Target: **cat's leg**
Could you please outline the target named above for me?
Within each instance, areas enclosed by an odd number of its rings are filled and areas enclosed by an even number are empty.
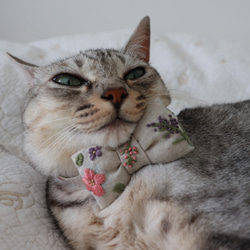
[[[95,249],[94,245],[91,241],[95,239],[96,230],[99,228],[101,223],[99,218],[94,213],[95,209],[99,209],[92,195],[88,191],[84,189],[63,181],[54,178],[50,178],[47,183],[47,202],[48,206],[56,225],[63,234],[67,243],[75,249]]]

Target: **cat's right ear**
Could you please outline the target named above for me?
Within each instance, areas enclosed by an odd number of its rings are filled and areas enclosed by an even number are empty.
[[[13,61],[24,74],[27,80],[29,88],[30,87],[32,87],[35,83],[35,79],[34,74],[38,66],[24,61],[8,53],[7,52],[8,57]]]
[[[129,53],[132,53],[138,56],[139,58],[148,63],[150,58],[150,18],[146,15],[140,22],[132,35],[129,40],[124,50]]]

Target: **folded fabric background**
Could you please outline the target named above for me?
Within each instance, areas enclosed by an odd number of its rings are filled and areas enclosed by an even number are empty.
[[[46,179],[34,170],[31,166],[24,162],[24,157],[22,153],[21,136],[22,132],[21,121],[22,104],[27,87],[24,83],[24,78],[19,74],[6,56],[6,51],[27,61],[40,65],[45,64],[63,57],[68,56],[88,48],[104,47],[121,48],[128,38],[130,32],[124,31],[117,32],[56,38],[27,44],[21,44],[4,41],[0,41],[0,249],[62,249],[66,248],[53,226],[46,209],[45,192],[45,185]],[[209,105],[214,103],[233,102],[250,98],[250,45],[246,42],[232,42],[217,40],[210,40],[200,37],[183,34],[152,36],[151,65],[158,69],[163,79],[170,90],[173,100],[170,107],[176,114],[185,107],[193,107],[199,105]]]

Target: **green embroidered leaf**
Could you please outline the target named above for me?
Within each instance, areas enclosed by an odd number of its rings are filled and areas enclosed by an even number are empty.
[[[183,137],[182,137],[178,139],[173,142],[173,144],[176,144],[182,141],[183,141],[187,140]]]
[[[183,127],[182,127],[180,123],[179,125],[181,129],[181,133],[182,135],[188,143],[192,146],[194,146],[192,142],[189,138]]]
[[[113,191],[117,193],[122,193],[125,189],[126,185],[121,183],[117,183],[113,188]]]
[[[82,153],[78,154],[75,160],[76,165],[80,167],[81,166],[82,166],[84,161],[84,157]]]

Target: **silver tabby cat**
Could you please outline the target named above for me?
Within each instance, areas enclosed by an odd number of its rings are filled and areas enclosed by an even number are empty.
[[[129,184],[119,198],[106,208],[101,210],[89,192],[72,184],[58,180],[58,176],[75,177],[78,173],[70,157],[83,147],[91,144],[114,148],[128,141],[149,102],[158,96],[166,106],[170,103],[170,96],[159,74],[149,63],[150,32],[149,17],[144,17],[124,48],[120,50],[106,49],[87,50],[76,55],[42,67],[32,65],[12,56],[24,70],[30,87],[26,100],[23,116],[23,121],[26,132],[24,136],[24,150],[31,163],[44,174],[50,177],[47,188],[48,206],[65,239],[73,249],[97,249],[101,250],[112,249],[179,249],[250,249],[250,101],[246,102],[185,110],[180,113],[178,117],[195,146],[195,150],[180,160],[164,165],[160,164],[146,167],[134,174]]]

